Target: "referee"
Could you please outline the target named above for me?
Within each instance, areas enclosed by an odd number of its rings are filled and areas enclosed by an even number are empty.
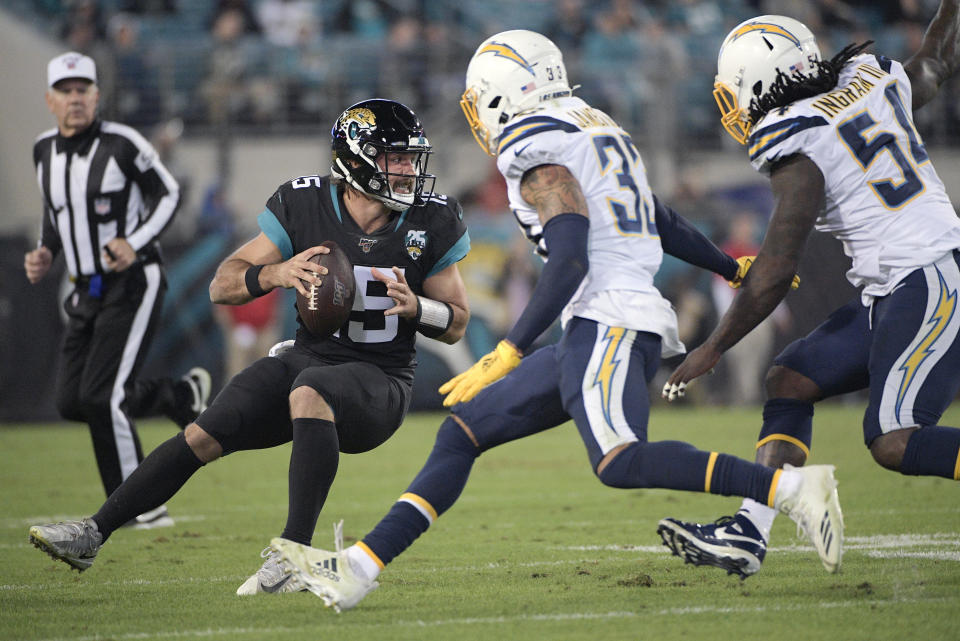
[[[166,287],[157,238],[173,218],[179,199],[179,185],[160,161],[154,148],[131,127],[97,118],[99,94],[94,60],[71,51],[49,61],[46,103],[58,126],[39,135],[32,152],[44,205],[42,236],[37,248],[25,254],[25,274],[32,284],[44,277],[56,256],[62,252],[74,288],[63,303],[68,319],[58,379],[57,408],[64,418],[88,423],[101,478],[108,497],[143,459],[143,452],[132,418],[165,414],[183,427],[205,409],[210,390],[210,375],[197,366],[181,379],[136,380],[160,316]],[[147,528],[174,524],[164,505],[130,522],[134,527]]]

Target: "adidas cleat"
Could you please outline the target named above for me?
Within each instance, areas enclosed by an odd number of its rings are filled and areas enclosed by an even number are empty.
[[[279,563],[283,570],[291,573],[304,584],[307,589],[322,599],[326,607],[333,607],[338,613],[356,606],[365,596],[380,585],[375,581],[370,581],[356,576],[342,547],[342,521],[334,526],[336,551],[332,552],[307,546],[278,537],[271,541],[271,550],[279,554]]]
[[[837,490],[837,483],[834,477],[834,465],[816,465],[797,468],[785,463],[782,469],[786,472],[794,472],[802,475],[802,482],[799,488],[791,495],[776,501],[778,510],[788,515],[798,525],[798,534],[802,533],[812,542],[826,570],[832,573],[839,572],[842,560],[844,525]]]

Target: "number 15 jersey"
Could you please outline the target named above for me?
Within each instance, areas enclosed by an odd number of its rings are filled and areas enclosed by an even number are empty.
[[[364,361],[377,365],[390,373],[413,380],[416,322],[395,315],[384,316],[384,311],[394,306],[385,284],[375,279],[370,271],[374,268],[393,279],[392,266],[400,267],[413,293],[423,295],[423,281],[465,257],[471,246],[458,201],[441,195],[432,195],[425,203],[393,214],[387,224],[370,233],[363,232],[354,221],[343,203],[343,186],[330,181],[329,177],[305,176],[281,185],[268,201],[258,220],[261,230],[280,250],[284,260],[327,240],[333,240],[346,254],[353,266],[357,292],[349,319],[332,337],[316,338],[301,325],[297,333],[297,342],[332,362]]]
[[[960,223],[912,121],[912,84],[899,62],[866,53],[850,60],[841,72],[837,86],[831,91],[795,102],[787,107],[771,111],[760,121],[747,142],[751,162],[759,172],[768,173],[776,162],[796,153],[806,155],[821,169],[825,182],[825,208],[816,223],[817,230],[831,233],[840,240],[853,265],[846,275],[852,284],[863,287],[863,304],[890,293],[901,279],[917,268],[933,263],[960,245]]]

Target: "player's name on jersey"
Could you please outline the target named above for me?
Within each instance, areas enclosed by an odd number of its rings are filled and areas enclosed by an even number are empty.
[[[833,91],[813,102],[811,106],[831,118],[835,116],[868,94],[875,84],[868,79],[880,80],[889,74],[878,68],[868,64],[862,64],[857,67],[857,73],[844,88]]]
[[[578,126],[582,128],[599,127],[618,127],[617,123],[605,113],[596,109],[587,106],[586,108],[572,109],[567,112],[570,117],[575,120]]]

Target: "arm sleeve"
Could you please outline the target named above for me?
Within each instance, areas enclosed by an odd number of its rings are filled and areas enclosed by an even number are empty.
[[[736,276],[738,268],[737,262],[715,245],[689,222],[654,196],[655,210],[655,222],[664,252],[690,264],[716,273],[731,281]]]
[[[524,354],[530,346],[554,321],[577,290],[589,269],[588,244],[589,218],[573,212],[552,217],[544,226],[544,235],[549,253],[549,258],[540,276],[528,303],[517,322],[505,338]]]
[[[158,238],[172,220],[180,199],[179,185],[161,161],[152,145],[138,134],[130,139],[136,149],[136,154],[129,166],[129,176],[140,188],[148,212],[140,226],[126,238],[133,248],[138,251]]]

